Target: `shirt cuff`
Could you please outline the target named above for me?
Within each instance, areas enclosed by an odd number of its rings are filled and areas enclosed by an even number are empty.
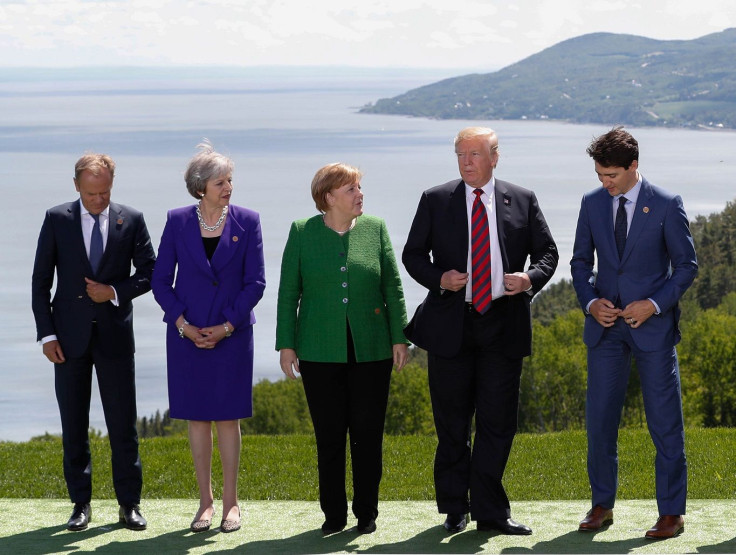
[[[115,295],[114,299],[111,299],[110,301],[114,306],[118,307],[119,305],[119,301],[118,297],[117,292],[114,287],[115,286],[110,285],[111,289],[112,288]]]
[[[656,302],[651,298],[648,298],[649,301],[654,305],[655,309],[655,315],[657,315],[661,314],[661,312],[660,308]]]
[[[56,335],[50,335],[42,338],[39,343],[42,345],[51,341],[53,341],[58,340]]]

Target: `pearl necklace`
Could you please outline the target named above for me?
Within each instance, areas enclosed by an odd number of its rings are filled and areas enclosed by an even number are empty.
[[[227,214],[228,206],[224,206],[221,214],[214,226],[208,226],[205,222],[201,213],[200,208],[201,201],[196,207],[196,213],[200,224],[203,229],[207,231],[212,232],[216,231],[222,224]]]

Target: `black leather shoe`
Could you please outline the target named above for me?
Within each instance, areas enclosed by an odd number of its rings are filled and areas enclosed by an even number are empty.
[[[339,521],[327,519],[322,525],[321,529],[324,536],[330,535],[341,531],[346,527],[346,521]]]
[[[87,529],[88,525],[91,520],[91,507],[89,503],[75,503],[72,514],[67,523],[67,529],[71,531],[81,531]]]
[[[119,521],[124,523],[125,527],[131,530],[145,530],[147,526],[147,521],[141,514],[140,509],[138,505],[121,505],[119,511]]]
[[[479,520],[478,519],[477,526],[478,531],[499,531],[504,534],[509,535],[531,535],[532,531],[530,528],[522,524],[515,522],[512,518],[507,519]]]
[[[375,519],[371,518],[367,519],[358,519],[357,527],[357,531],[361,534],[368,534],[372,533],[376,531],[376,526]]]
[[[467,525],[467,514],[449,513],[443,525],[446,530],[450,533],[455,533],[463,531]]]

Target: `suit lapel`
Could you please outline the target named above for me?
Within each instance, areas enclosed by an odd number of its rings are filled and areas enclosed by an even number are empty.
[[[618,252],[615,241],[613,214],[613,198],[605,189],[601,188],[598,194],[594,197],[596,202],[591,214],[591,216],[597,219],[597,225],[595,221],[590,225],[604,228],[603,229],[604,244],[595,246],[599,251],[604,250],[610,253],[613,259],[618,259]]]
[[[124,225],[129,225],[120,206],[111,202],[109,206],[108,217],[108,222],[107,241],[100,264],[99,274],[113,254],[118,248]]]
[[[506,230],[511,221],[512,198],[504,182],[496,179],[494,190],[494,207],[496,219],[496,224],[498,240],[501,253],[504,271],[509,267],[509,263],[506,248]]]
[[[630,255],[642,231],[646,226],[650,214],[653,212],[654,208],[651,201],[654,194],[650,183],[642,178],[642,183],[641,188],[634,211],[631,224],[628,233],[624,252],[622,262]]]
[[[79,253],[80,259],[85,267],[85,272],[88,276],[92,276],[93,274],[85,246],[83,233],[82,231],[81,216],[80,201],[78,200],[71,203],[67,211],[70,221],[72,241],[77,247]]]
[[[451,191],[448,205],[450,212],[451,229],[456,231],[457,235],[453,243],[458,244],[458,252],[463,255],[458,257],[458,269],[465,268],[465,271],[471,271],[467,267],[467,254],[469,247],[468,223],[467,208],[465,194],[465,183],[461,180],[452,192]]]
[[[199,267],[213,278],[215,277],[205,251],[200,230],[200,226],[196,214],[196,208],[194,205],[190,211],[184,224],[183,232],[184,238],[184,243],[189,251],[192,258]]]
[[[221,237],[211,261],[211,265],[215,272],[224,267],[238,250],[239,246],[245,230],[235,219],[231,209],[226,220]]]

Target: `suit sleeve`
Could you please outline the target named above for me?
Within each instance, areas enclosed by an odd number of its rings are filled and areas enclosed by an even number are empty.
[[[108,284],[114,287],[121,305],[151,290],[151,279],[156,259],[154,251],[144,218],[142,214],[138,214],[136,221],[135,243],[133,251],[132,264],[135,269],[134,274],[121,281]]]
[[[694,244],[685,210],[680,196],[675,196],[668,204],[667,215],[664,222],[664,236],[665,244],[671,263],[671,274],[669,279],[665,280],[661,288],[649,297],[656,302],[662,312],[666,312],[673,308],[695,279],[698,268]]]
[[[277,304],[276,350],[286,349],[296,349],[297,317],[297,312],[302,293],[302,284],[300,259],[301,253],[298,225],[295,221],[291,226],[288,238],[283,252]]]
[[[51,307],[51,290],[53,283],[57,257],[57,243],[50,214],[47,210],[39,236],[32,275],[32,306],[37,332],[37,340],[56,333],[53,322]]]
[[[571,273],[573,285],[579,302],[584,312],[591,300],[601,297],[595,287],[594,265],[595,261],[595,247],[589,221],[586,203],[586,197],[583,197],[578,218],[571,262]]]
[[[389,328],[392,345],[403,343],[408,343],[403,331],[407,324],[407,316],[403,290],[399,272],[388,230],[385,222],[381,221],[380,237],[381,241],[381,283],[382,293],[388,314]]]
[[[184,313],[186,306],[176,295],[173,286],[177,264],[175,225],[169,212],[159,247],[158,256],[155,265],[151,281],[154,298],[164,311],[164,322],[174,325],[178,317]]]
[[[531,228],[531,246],[529,255],[530,263],[527,273],[532,284],[532,293],[536,293],[541,290],[554,274],[559,260],[559,254],[555,243],[535,195],[531,192],[531,198],[529,220]]]
[[[236,328],[250,321],[250,314],[262,297],[265,289],[265,267],[261,226],[259,217],[255,214],[250,221],[251,227],[248,236],[247,250],[243,262],[244,266],[243,271],[242,286],[232,305],[225,307],[223,311],[226,317]]]
[[[429,199],[425,191],[421,197],[402,255],[402,262],[413,279],[429,290],[439,291],[441,280],[444,270],[435,266],[430,258],[432,229],[432,217]]]

